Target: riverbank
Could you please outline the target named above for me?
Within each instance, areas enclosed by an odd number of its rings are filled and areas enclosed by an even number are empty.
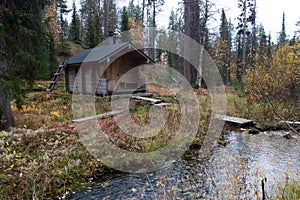
[[[72,118],[72,96],[63,90],[63,84],[59,84],[56,90],[51,93],[47,93],[43,91],[37,91],[26,93],[27,101],[19,111],[13,104],[12,109],[16,118],[17,128],[10,130],[0,132],[0,160],[1,164],[0,168],[0,199],[22,199],[37,198],[41,199],[61,197],[73,191],[77,188],[83,187],[92,181],[107,174],[111,173],[111,169],[108,168],[94,158],[79,141],[78,132],[71,122]],[[158,137],[142,141],[133,141],[127,136],[123,134],[117,134],[116,126],[109,117],[99,123],[100,126],[105,128],[106,132],[118,146],[128,150],[146,152],[150,152],[162,147],[168,143],[172,136],[169,131],[163,131]],[[188,151],[185,155],[187,159],[191,159],[198,149],[200,148],[208,126],[210,113],[210,99],[206,90],[199,89],[194,91],[197,93],[201,109],[201,114],[198,132],[191,146],[194,151]],[[148,118],[147,115],[151,105],[141,101],[132,101],[130,111],[136,122],[140,124],[147,123]],[[96,99],[96,114],[110,111],[110,97],[100,97]],[[228,91],[228,112],[233,114],[241,107],[238,103],[241,99],[235,96],[232,91]],[[164,99],[164,101],[176,104],[176,100],[172,95],[160,88],[154,87],[152,92],[159,92],[152,97]],[[177,120],[168,120],[173,123],[167,124],[170,130],[177,126]],[[172,119],[176,119],[178,114],[176,109],[170,111]],[[238,116],[245,117],[242,113],[237,113]]]

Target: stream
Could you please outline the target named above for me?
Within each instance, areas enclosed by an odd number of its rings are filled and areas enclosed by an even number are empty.
[[[194,157],[187,161],[182,159],[167,165],[163,168],[152,173],[140,174],[128,174],[116,175],[112,177],[104,182],[94,184],[88,188],[74,193],[67,197],[67,199],[77,200],[82,199],[186,199],[262,199],[262,180],[264,180],[264,190],[267,199],[271,199],[281,194],[280,186],[284,186],[287,183],[300,183],[300,137],[293,136],[293,138],[289,140],[283,137],[284,131],[269,132],[265,132],[255,135],[251,135],[246,132],[239,132],[231,131],[226,134],[225,139],[228,145],[223,146],[216,145],[208,158],[204,158]]]

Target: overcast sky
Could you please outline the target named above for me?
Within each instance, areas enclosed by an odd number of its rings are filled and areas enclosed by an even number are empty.
[[[294,31],[298,30],[294,23],[300,20],[300,0],[257,0],[257,24],[261,23],[264,27],[267,34],[270,32],[272,36],[273,40],[276,40],[279,31],[281,31],[282,23],[282,18],[283,12],[285,12],[286,26],[286,33],[290,38],[294,36]],[[210,0],[216,4],[216,9],[220,10],[224,7],[227,18],[231,18],[232,23],[236,26],[237,23],[236,16],[238,16],[240,12],[237,6],[239,0]],[[182,2],[182,0],[165,0],[164,12],[160,13],[160,21],[168,21],[169,14],[172,8],[177,8],[178,2]],[[217,20],[215,22],[211,21],[211,27],[218,27],[220,23],[220,14],[218,13],[213,17]]]
[[[282,24],[282,18],[283,12],[285,12],[286,24],[286,32],[290,39],[294,36],[294,31],[298,30],[294,23],[300,20],[300,0],[257,0],[257,24],[261,23],[264,27],[267,34],[271,33],[273,42],[277,40],[278,34],[281,30]],[[224,8],[228,19],[231,18],[231,22],[236,26],[237,22],[236,18],[240,12],[238,8],[237,9],[238,0],[210,0],[216,4],[216,9],[219,9],[219,11]],[[165,4],[163,7],[163,12],[159,13],[158,17],[158,24],[167,28],[170,13],[172,9],[178,9],[178,2],[182,2],[182,0],[165,0]],[[219,13],[214,14],[215,21],[210,21],[210,27],[216,31],[218,30],[220,24],[220,11]],[[118,0],[119,4],[128,5],[129,0]],[[69,7],[71,8],[73,0],[68,0]],[[76,0],[79,5],[80,0]],[[137,0],[134,1],[137,2]]]

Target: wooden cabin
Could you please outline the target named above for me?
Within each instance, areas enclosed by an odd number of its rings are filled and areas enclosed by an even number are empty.
[[[120,43],[108,45],[82,51],[65,61],[64,65],[65,77],[65,86],[67,91],[85,94],[97,94],[104,95],[111,94],[112,92],[116,93],[139,92],[146,91],[146,79],[140,76],[137,66],[140,66],[144,64],[154,63],[155,62],[141,50],[136,48],[133,44],[127,42],[125,43]],[[126,73],[129,71],[130,69],[130,73]]]

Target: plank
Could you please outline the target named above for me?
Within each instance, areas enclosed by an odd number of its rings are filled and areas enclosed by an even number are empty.
[[[148,101],[154,104],[160,103],[163,101],[159,99],[150,98],[148,97],[144,97],[133,95],[135,96],[133,96],[130,98],[141,100]]]
[[[162,107],[168,106],[173,104],[169,103],[156,103],[158,104],[153,104],[153,106]]]
[[[86,117],[72,120],[73,123],[77,123],[84,122],[90,120],[97,119],[101,119],[107,117],[111,117],[122,113],[122,111],[110,111],[112,112],[108,112],[101,114],[93,116]]]
[[[281,123],[287,123],[291,125],[299,126],[300,124],[300,122],[286,121],[281,121]]]
[[[216,119],[223,120],[223,121],[231,123],[240,125],[241,126],[253,126],[255,122],[252,120],[247,119],[243,118],[236,117],[224,115],[215,114],[212,116]]]
[[[138,96],[149,97],[153,95],[153,93],[137,93],[133,94],[114,94],[111,96],[113,100],[113,98],[119,99],[117,98],[131,98],[133,96]]]

